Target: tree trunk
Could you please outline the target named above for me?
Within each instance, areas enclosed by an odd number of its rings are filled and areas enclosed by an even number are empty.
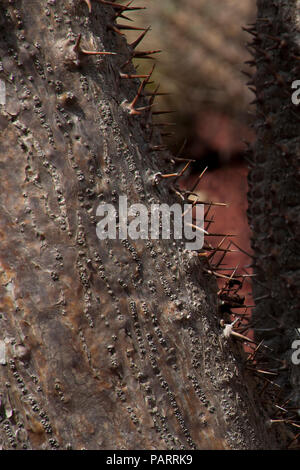
[[[263,340],[270,349],[269,366],[273,371],[275,380],[282,388],[282,403],[288,402],[294,416],[296,410],[300,405],[300,366],[292,362],[291,357],[293,353],[292,344],[297,337],[296,330],[300,325],[299,304],[299,175],[300,121],[298,110],[292,99],[294,81],[300,78],[299,59],[300,55],[299,38],[299,9],[296,2],[259,0],[257,4],[258,12],[257,24],[250,31],[253,36],[253,48],[257,69],[253,82],[255,86],[257,110],[255,125],[257,135],[249,177],[249,220],[253,231],[252,244],[254,255],[254,271],[256,275],[253,284],[253,289],[256,306],[253,315],[256,327],[256,337],[258,341]],[[287,420],[292,413],[288,412],[281,417]]]
[[[1,105],[0,244],[1,282],[0,354],[1,370],[0,440],[2,448],[31,449],[247,449],[280,447],[275,432],[266,430],[266,416],[242,360],[241,353],[231,338],[226,339],[221,328],[215,279],[206,273],[208,265],[199,260],[198,253],[186,252],[181,242],[172,240],[98,240],[96,232],[96,209],[100,202],[117,204],[119,195],[128,196],[128,204],[143,203],[149,208],[151,203],[175,202],[164,179],[155,185],[155,173],[168,171],[170,155],[161,149],[160,138],[152,124],[149,108],[133,115],[132,110],[149,105],[146,97],[137,95],[139,81],[120,74],[135,73],[132,65],[122,67],[132,56],[133,51],[118,32],[114,17],[123,10],[100,1],[6,0],[0,5],[1,33],[0,39],[1,79],[6,85],[6,104]],[[91,55],[86,51],[111,51],[118,55]]]

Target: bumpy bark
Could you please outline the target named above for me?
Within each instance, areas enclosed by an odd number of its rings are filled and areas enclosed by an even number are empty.
[[[33,1],[11,0],[0,3],[1,31],[1,78],[6,84],[7,102],[1,106],[0,245],[1,280],[0,285],[1,312],[0,325],[0,439],[2,448],[145,449],[193,448],[210,449],[272,448],[278,446],[274,432],[266,432],[264,414],[259,404],[255,404],[246,373],[233,351],[233,341],[224,339],[219,324],[215,281],[206,275],[197,254],[185,253],[180,242],[158,241],[99,241],[96,235],[96,209],[100,201],[118,203],[118,195],[128,195],[128,203],[174,202],[165,184],[153,185],[153,175],[164,168],[169,155],[159,151],[159,137],[152,128],[148,111],[136,116],[128,113],[128,104],[135,96],[138,86],[136,81],[120,77],[120,68],[130,57],[131,52],[124,40],[110,28],[117,9],[92,0],[92,13],[88,12],[88,1]],[[82,49],[117,52],[116,56],[95,56],[83,54]],[[145,98],[139,98],[141,107],[146,104]]]
[[[286,399],[290,399],[290,405],[300,407],[300,366],[291,364],[292,343],[296,336],[295,328],[300,326],[299,279],[300,266],[299,251],[299,158],[300,139],[299,110],[292,102],[292,82],[300,77],[299,60],[300,56],[299,39],[299,2],[279,0],[275,1],[261,0],[257,2],[258,16],[257,22],[250,32],[253,36],[253,47],[257,71],[253,80],[256,90],[257,115],[255,125],[257,136],[249,177],[249,219],[253,232],[252,243],[254,254],[254,267],[256,275],[253,285],[256,307],[254,313],[257,340],[263,339],[273,352],[271,360],[275,374],[275,379],[283,388]]]

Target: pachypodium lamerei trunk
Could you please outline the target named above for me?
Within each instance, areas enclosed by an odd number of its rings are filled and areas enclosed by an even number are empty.
[[[187,253],[179,240],[98,240],[96,209],[101,202],[117,205],[119,195],[128,196],[128,204],[141,203],[150,208],[151,203],[174,202],[165,179],[156,175],[169,170],[167,162],[171,157],[163,148],[151,119],[151,109],[144,89],[151,77],[150,72],[142,86],[129,60],[134,56],[134,46],[128,46],[120,33],[124,27],[119,23],[132,7],[102,0],[27,1],[7,0],[0,4],[0,78],[6,89],[6,99],[0,109],[1,148],[0,199],[0,309],[0,441],[2,448],[46,449],[51,448],[72,449],[229,449],[275,448],[279,446],[275,433],[266,431],[266,419],[248,374],[235,351],[234,341],[225,337],[220,326],[215,280],[206,273],[208,266],[199,260],[198,253]]]
[[[281,386],[289,406],[295,410],[300,404],[300,367],[296,358],[292,360],[293,353],[292,344],[297,339],[296,328],[300,328],[299,273],[300,266],[299,251],[299,177],[300,121],[299,108],[292,96],[295,91],[294,82],[300,79],[299,2],[280,0],[257,0],[257,22],[249,30],[253,38],[254,65],[257,67],[253,82],[257,108],[255,126],[257,138],[254,146],[249,177],[249,220],[253,231],[252,244],[254,255],[254,271],[256,275],[253,284],[253,289],[256,306],[253,314],[256,331],[256,338],[270,347],[269,359],[273,365],[273,379]],[[282,420],[288,416],[283,414]]]

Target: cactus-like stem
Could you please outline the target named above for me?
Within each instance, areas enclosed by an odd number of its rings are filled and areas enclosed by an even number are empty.
[[[257,110],[255,124],[257,139],[254,145],[249,176],[249,219],[252,230],[253,263],[256,276],[253,280],[253,289],[256,306],[253,314],[256,327],[256,336],[273,350],[273,362],[279,358],[285,361],[286,365],[285,371],[278,376],[278,382],[283,390],[283,400],[289,400],[292,407],[300,407],[300,367],[292,363],[292,345],[296,337],[296,328],[300,326],[299,275],[300,262],[299,253],[299,169],[300,127],[299,110],[292,100],[293,84],[300,76],[299,62],[297,58],[300,54],[298,38],[299,34],[299,13],[295,2],[258,0],[257,4],[258,12],[257,22],[251,29],[253,39],[250,47],[254,56],[257,69],[253,79]]]

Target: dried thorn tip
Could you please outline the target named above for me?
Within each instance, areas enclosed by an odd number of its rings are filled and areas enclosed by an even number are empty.
[[[116,55],[116,53],[115,52],[97,51],[89,51],[81,48],[80,46],[81,38],[81,34],[79,34],[76,40],[76,42],[73,49],[77,54],[92,55]]]

